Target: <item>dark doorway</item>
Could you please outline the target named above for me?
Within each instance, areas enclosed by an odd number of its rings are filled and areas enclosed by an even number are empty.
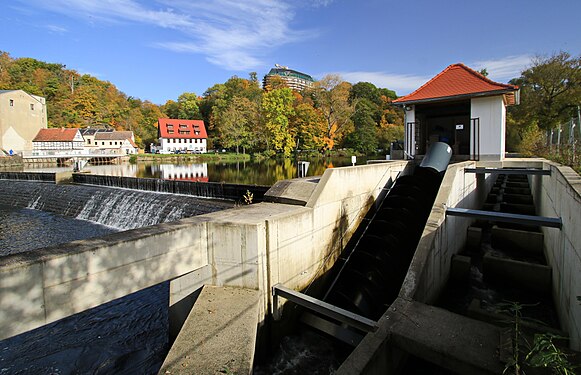
[[[451,146],[455,156],[464,156],[469,157],[470,153],[470,99],[465,101],[445,102],[416,105],[415,110],[416,121],[420,129],[416,129],[417,138],[418,154],[424,155],[431,144],[438,142],[445,142]]]

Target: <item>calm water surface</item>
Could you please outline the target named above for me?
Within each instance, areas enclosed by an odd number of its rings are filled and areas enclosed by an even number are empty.
[[[172,179],[206,182],[220,182],[263,185],[269,186],[280,180],[290,179],[299,177],[298,172],[298,163],[292,159],[278,160],[269,160],[258,162],[232,162],[226,163],[222,162],[167,164],[148,162],[142,162],[135,164],[125,163],[118,165],[87,165],[83,170],[94,174],[124,176],[129,177]],[[306,176],[321,176],[327,168],[351,166],[351,158],[343,158],[321,158],[310,160]],[[56,168],[39,165],[18,170],[25,171],[45,171],[49,172],[70,171],[71,167]],[[368,159],[358,157],[356,165],[365,164]]]

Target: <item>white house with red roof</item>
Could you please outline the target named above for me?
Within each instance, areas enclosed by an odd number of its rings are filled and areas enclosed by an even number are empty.
[[[519,87],[512,85],[495,82],[459,62],[449,66],[414,92],[393,101],[393,103],[405,107],[405,130],[404,149],[407,156],[413,158],[423,156],[432,143],[441,141],[449,144],[452,148],[456,159],[487,160],[503,160],[505,155],[506,107],[519,104]]]
[[[205,126],[203,120],[194,120],[172,119],[163,118],[158,120],[158,131],[159,145],[158,150],[162,153],[186,152],[193,153],[207,153],[207,135]]]
[[[48,154],[69,153],[69,152],[82,153],[84,148],[84,139],[79,129],[75,128],[48,128],[46,129],[40,129],[36,136],[32,141],[33,151],[40,152],[44,152]]]

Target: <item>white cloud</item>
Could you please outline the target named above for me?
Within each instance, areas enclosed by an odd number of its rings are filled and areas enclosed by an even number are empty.
[[[58,34],[64,34],[68,32],[69,31],[65,28],[57,25],[54,25],[50,24],[52,25],[47,25],[44,27],[50,31],[50,32]]]
[[[255,0],[251,1],[227,0],[203,1],[181,0],[158,0],[156,7],[131,0],[36,0],[36,6],[77,18],[82,18],[89,22],[125,23],[129,22],[175,30],[176,35],[174,40],[156,41],[150,42],[154,46],[180,52],[199,53],[205,55],[209,62],[233,70],[247,70],[259,67],[265,64],[261,59],[265,52],[288,43],[311,37],[315,34],[312,29],[308,32],[291,29],[290,24],[294,17],[293,7],[290,3],[273,0]],[[329,4],[332,0],[317,0],[323,6]]]
[[[530,66],[533,56],[529,55],[520,55],[516,56],[510,56],[498,59],[477,61],[469,65],[472,69],[479,70],[486,68],[489,74],[488,77],[493,80],[503,82],[511,80],[509,79],[520,77],[522,71],[527,69]]]
[[[332,74],[338,74],[345,80],[352,83],[363,82],[369,82],[380,88],[387,88],[396,92],[399,96],[407,94],[415,90],[428,81],[431,77],[407,74],[396,74],[381,72],[365,72],[360,71],[356,72],[338,72]]]

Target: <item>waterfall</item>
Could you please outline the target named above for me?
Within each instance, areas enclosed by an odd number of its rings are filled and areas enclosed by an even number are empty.
[[[212,200],[183,195],[130,190],[115,188],[75,185],[57,185],[24,181],[1,181],[0,186],[0,204],[19,207],[35,209],[75,218],[87,220],[122,230],[132,229],[167,222],[233,207],[234,203],[230,201],[220,200]]]

